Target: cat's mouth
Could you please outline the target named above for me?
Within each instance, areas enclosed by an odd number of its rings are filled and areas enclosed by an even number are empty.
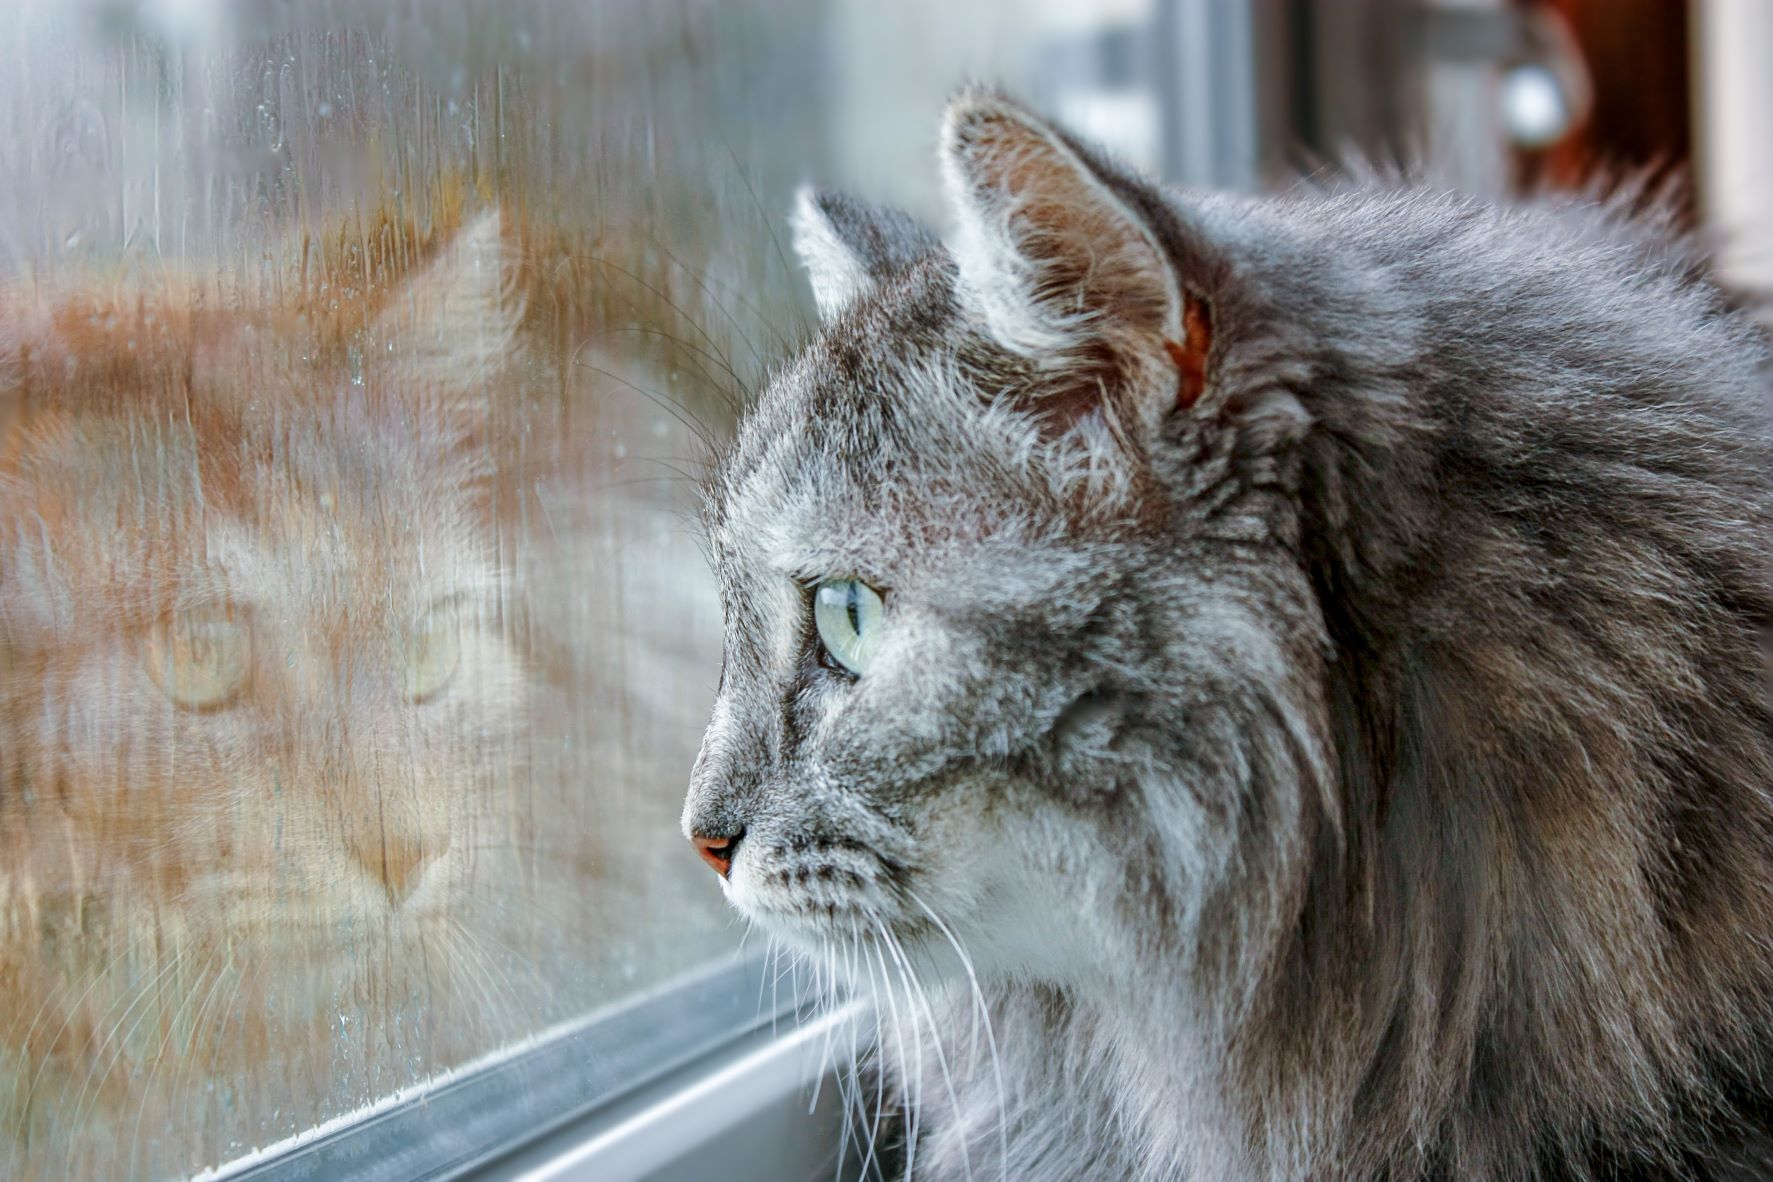
[[[730,902],[749,918],[775,934],[793,940],[821,940],[879,926],[900,926],[906,911],[899,898],[906,871],[860,843],[845,841],[770,841],[748,836],[733,856],[730,874],[722,881]]]
[[[183,909],[203,925],[219,932],[278,937],[301,944],[355,941],[391,933],[398,935],[446,920],[458,901],[448,866],[439,863],[419,870],[395,886],[369,874],[329,874],[312,883],[292,882],[288,876],[215,873],[190,882],[182,895]]]
[[[144,891],[40,896],[37,900],[37,933],[46,943],[66,945],[75,964],[90,956],[100,962],[129,950],[137,951],[146,937],[192,964],[228,965],[275,979],[290,994],[335,988],[367,973],[386,973],[392,964],[435,972],[450,964],[465,922],[465,907],[425,907],[402,912],[318,893],[261,890],[191,891],[155,902]]]

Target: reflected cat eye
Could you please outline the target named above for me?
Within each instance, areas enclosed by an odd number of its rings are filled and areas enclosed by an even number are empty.
[[[404,694],[412,702],[423,702],[440,694],[452,681],[460,662],[460,638],[457,606],[452,602],[445,602],[435,606],[408,631],[404,647]]]
[[[860,675],[871,665],[877,648],[884,607],[881,595],[871,587],[857,579],[834,579],[820,582],[814,587],[813,600],[814,621],[823,648],[838,665],[853,674]]]
[[[206,608],[180,611],[160,619],[147,631],[142,658],[150,678],[177,706],[192,710],[216,709],[230,703],[246,686],[252,671],[251,629],[229,609]]]

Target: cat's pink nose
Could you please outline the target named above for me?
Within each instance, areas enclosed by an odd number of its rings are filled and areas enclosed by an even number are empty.
[[[729,876],[732,860],[743,834],[742,832],[726,836],[712,836],[698,833],[693,836],[691,840],[702,859],[724,878]]]
[[[422,843],[416,840],[388,837],[378,843],[372,843],[365,849],[359,851],[359,859],[371,873],[380,879],[391,901],[396,904],[405,900],[422,879],[424,871],[443,851],[443,845]]]

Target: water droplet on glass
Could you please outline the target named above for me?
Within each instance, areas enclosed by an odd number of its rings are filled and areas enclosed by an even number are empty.
[[[273,110],[266,104],[258,104],[257,111],[259,129],[264,138],[267,149],[273,153],[280,152],[283,146],[283,131],[282,122]]]

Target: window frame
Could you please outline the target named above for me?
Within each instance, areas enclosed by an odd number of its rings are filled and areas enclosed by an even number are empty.
[[[828,1048],[848,1044],[856,1006],[798,1001],[779,959],[753,956],[689,975],[571,1022],[564,1023],[278,1143],[195,1175],[195,1182],[402,1182],[448,1178],[615,1178],[641,1176],[618,1163],[677,1158],[768,1107],[806,1112],[808,1087],[830,1066]],[[821,1122],[808,1121],[805,1147],[830,1165],[841,1137],[830,1115]],[[698,1097],[695,1120],[672,1116]],[[744,1163],[768,1170],[761,1177],[783,1178],[773,1163]]]

